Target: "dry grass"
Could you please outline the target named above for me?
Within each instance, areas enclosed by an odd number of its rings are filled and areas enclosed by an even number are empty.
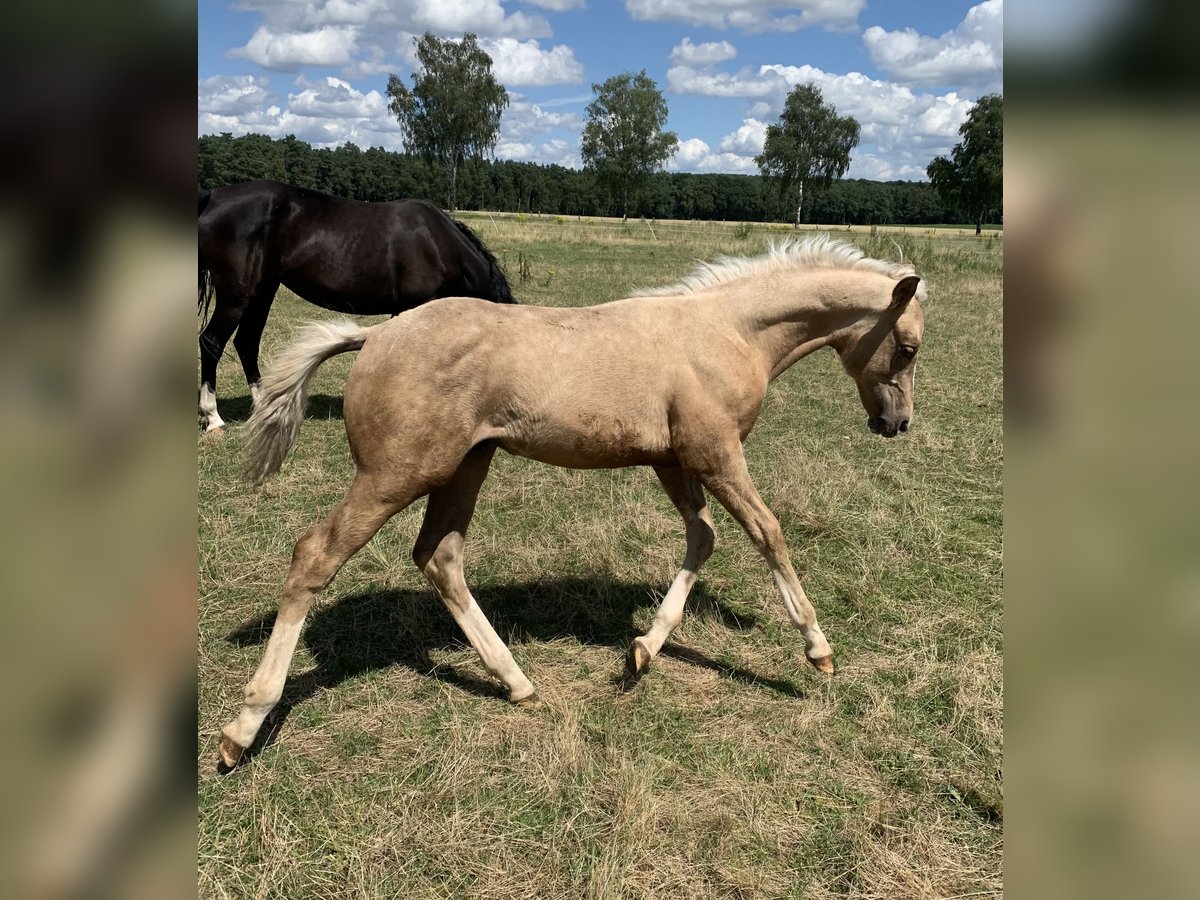
[[[229,778],[215,774],[215,739],[258,660],[294,538],[338,500],[351,475],[338,404],[351,356],[335,358],[318,374],[309,418],[282,474],[254,495],[236,483],[237,431],[249,401],[232,355],[222,363],[221,386],[235,427],[228,439],[200,441],[199,890],[201,897],[476,898],[922,898],[999,895],[1002,828],[1000,242],[994,235],[850,234],[874,255],[895,257],[894,238],[931,284],[914,428],[905,439],[888,442],[868,435],[854,389],[830,353],[804,360],[774,384],[746,452],[759,489],[779,517],[842,668],[828,681],[808,667],[763,563],[729,517],[717,509],[718,544],[677,631],[647,677],[627,693],[615,685],[630,638],[646,627],[683,554],[682,526],[649,471],[571,472],[501,455],[485,485],[468,544],[468,577],[487,612],[544,699],[534,711],[508,706],[408,558],[423,504],[402,513],[348,564],[309,618],[270,744]],[[632,287],[677,280],[697,257],[755,254],[788,230],[755,229],[740,239],[732,227],[477,216],[467,217],[507,264],[521,303],[579,306],[622,295]],[[303,320],[327,314],[283,292],[267,330],[265,357]],[[528,263],[528,280],[517,278],[518,257]]]

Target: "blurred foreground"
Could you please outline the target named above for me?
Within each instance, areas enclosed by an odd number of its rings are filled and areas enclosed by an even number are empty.
[[[1200,870],[1192,818],[1200,797],[1195,649],[1200,635],[1200,557],[1196,552],[1200,442],[1194,343],[1200,329],[1196,266],[1200,180],[1200,98],[1195,67],[1182,49],[1197,34],[1194,4],[1072,3],[1070,35],[1048,43],[1040,14],[1012,1],[1006,7],[1006,202],[1005,211],[1006,557],[1007,889],[1019,897],[1192,897],[1200,895]]]
[[[7,677],[3,855],[0,859],[0,894],[6,897],[185,896],[193,892],[194,827],[193,794],[195,563],[193,240],[194,138],[194,22],[192,10],[176,4],[86,2],[65,7],[18,3],[7,7],[1,67],[6,85],[0,142],[0,402],[6,422],[0,437],[0,479],[8,515],[0,529],[0,563],[10,582],[0,612]]]

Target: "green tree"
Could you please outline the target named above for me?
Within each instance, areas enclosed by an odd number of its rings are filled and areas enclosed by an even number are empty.
[[[643,70],[636,74],[628,72],[608,78],[603,84],[592,84],[596,97],[586,109],[587,120],[582,134],[581,155],[585,171],[594,172],[601,183],[620,198],[622,217],[627,217],[630,192],[639,190],[650,174],[658,170],[674,153],[678,143],[676,133],[661,130],[667,121],[667,104],[654,81]]]
[[[457,207],[457,184],[459,168],[465,159],[481,157],[494,151],[498,136],[501,114],[509,102],[507,91],[492,75],[492,58],[479,47],[474,33],[465,33],[461,41],[443,40],[428,32],[415,41],[420,68],[412,74],[413,86],[411,90],[393,73],[388,80],[389,109],[397,117],[407,148],[429,161],[442,163],[447,173],[447,206],[453,212]]]
[[[958,130],[963,140],[954,146],[950,159],[939,155],[927,167],[927,174],[934,189],[946,205],[956,207],[974,219],[978,236],[985,215],[1001,206],[1003,195],[1003,100],[999,94],[990,94],[979,98]]]
[[[781,197],[795,191],[796,212],[794,227],[798,227],[802,219],[805,193],[826,187],[835,179],[843,176],[848,168],[851,151],[859,144],[860,124],[851,116],[838,116],[835,106],[824,102],[820,89],[813,84],[803,84],[791,89],[778,123],[768,126],[762,154],[754,158],[763,176],[779,178]]]

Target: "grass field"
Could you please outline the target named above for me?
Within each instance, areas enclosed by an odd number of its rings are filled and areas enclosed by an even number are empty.
[[[725,511],[714,507],[718,538],[680,626],[642,682],[625,692],[616,684],[630,639],[644,630],[684,555],[683,526],[650,470],[570,472],[498,454],[467,541],[467,577],[477,598],[543,698],[532,710],[508,705],[409,557],[424,503],[402,513],[347,565],[311,613],[268,744],[230,776],[216,774],[216,740],[261,656],[294,539],[341,497],[353,471],[340,418],[340,395],[353,354],[336,357],[320,370],[300,440],[280,475],[252,494],[235,477],[248,395],[232,350],[221,364],[219,389],[230,436],[199,440],[199,896],[306,898],[934,898],[999,896],[1002,888],[1001,238],[940,231],[888,233],[846,233],[873,255],[895,258],[897,242],[930,286],[912,431],[890,442],[869,434],[854,387],[829,350],[803,360],[774,383],[745,451],[759,491],[781,521],[794,561],[837,655],[838,674],[829,680],[809,667],[764,563]],[[523,304],[584,305],[622,296],[633,287],[676,281],[700,257],[756,254],[789,229],[694,223],[603,221],[467,214],[465,218],[505,262],[516,295]],[[263,341],[266,361],[301,321],[329,315],[282,291]]]

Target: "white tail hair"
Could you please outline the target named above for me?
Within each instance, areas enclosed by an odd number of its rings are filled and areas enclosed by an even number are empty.
[[[348,320],[311,323],[301,330],[296,340],[276,357],[262,379],[260,394],[252,414],[243,429],[244,443],[242,452],[243,476],[252,486],[258,486],[278,470],[298,436],[307,403],[309,382],[321,364],[332,356],[361,348],[371,328]]]

